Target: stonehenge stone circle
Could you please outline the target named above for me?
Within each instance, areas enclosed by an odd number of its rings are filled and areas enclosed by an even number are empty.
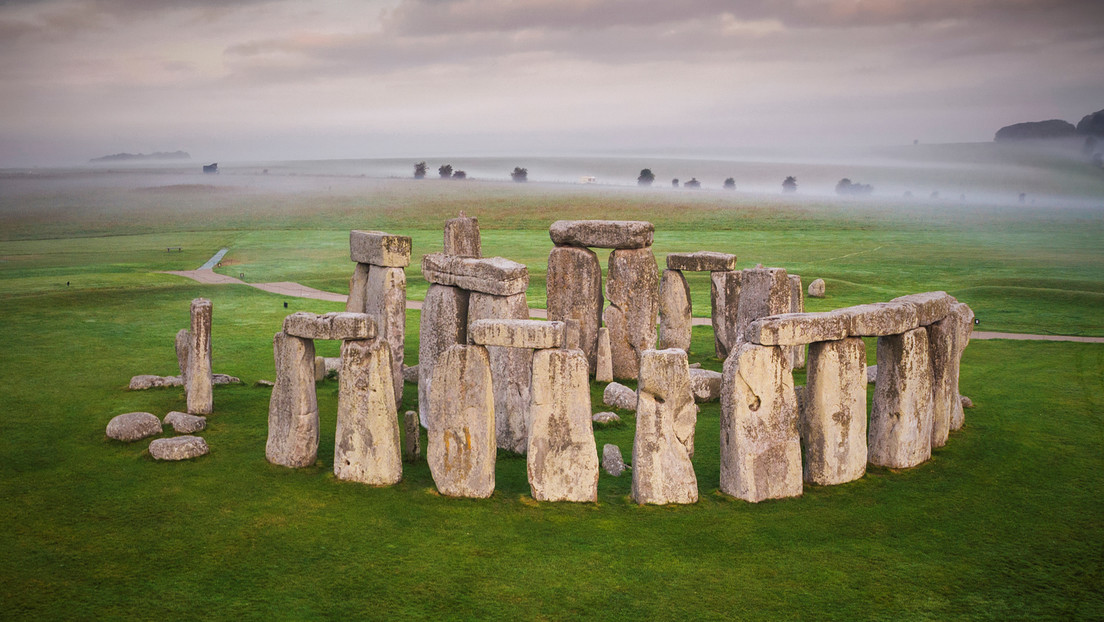
[[[160,419],[151,413],[145,412],[130,412],[113,417],[109,422],[106,428],[106,436],[115,440],[130,442],[162,433],[162,423]]]
[[[371,231],[351,230],[350,235],[350,257],[352,261],[357,263],[385,267],[403,268],[410,264],[412,248],[412,242],[409,236],[394,235],[377,231]]]
[[[697,481],[691,460],[693,444],[693,424],[696,419],[696,407],[689,393],[689,371],[685,352],[677,349],[662,350],[645,350],[642,355],[639,380],[637,418],[632,457],[633,476],[631,497],[637,504],[683,504],[696,503],[698,499]]]
[[[478,258],[482,257],[481,248],[481,236],[477,218],[465,216],[462,211],[459,217],[446,221],[444,229],[444,254],[461,257]]]
[[[430,411],[432,374],[438,357],[451,346],[467,342],[468,308],[469,292],[460,288],[435,284],[429,284],[423,303],[420,325],[418,379],[418,395],[419,413],[422,426],[428,428]]]
[[[150,456],[156,460],[167,461],[176,461],[196,458],[209,453],[209,447],[203,438],[195,436],[186,435],[169,438],[156,439],[152,441],[149,447]]]
[[[593,371],[597,363],[597,342],[604,300],[602,289],[602,271],[597,255],[588,248],[556,246],[549,253],[546,281],[547,309],[548,319],[562,321],[570,319],[578,320],[580,324],[581,347],[587,356],[589,366]]]
[[[431,283],[459,287],[467,290],[501,296],[507,296],[524,293],[528,287],[529,277],[527,269],[524,265],[501,257],[479,258],[456,257],[439,253],[423,255],[422,264],[422,273],[424,278]]]
[[[805,482],[820,485],[840,484],[860,478],[865,472],[867,462],[866,361],[865,344],[861,338],[851,337],[839,340],[814,342],[809,346],[807,376],[807,382],[799,414],[801,439],[804,450],[803,476]]]
[[[662,272],[659,287],[659,312],[658,349],[676,348],[689,352],[691,340],[692,316],[692,306],[689,288],[685,278],[680,270],[667,269]]]
[[[491,368],[485,347],[470,345],[454,345],[443,352],[435,365],[430,406],[427,452],[427,459],[433,479],[440,493],[446,496],[459,497],[486,498],[494,493],[496,449],[494,403]]]
[[[164,425],[170,425],[176,433],[191,434],[205,429],[207,420],[205,416],[198,416],[176,411],[172,411],[167,413],[163,420]]]
[[[402,479],[402,470],[396,406],[393,390],[393,369],[389,344],[381,338],[371,340],[348,340],[343,343],[341,351],[342,369],[340,374],[334,460],[334,474],[339,479],[379,486],[395,484]]]
[[[184,377],[188,413],[199,415],[211,414],[213,410],[213,390],[211,344],[212,304],[208,299],[198,298],[191,302],[191,314],[190,341],[188,349],[188,370]]]
[[[525,453],[529,428],[533,350],[524,348],[486,345],[494,383],[493,388],[497,446],[517,453]],[[469,321],[468,337],[471,342],[471,322],[493,319],[527,320],[529,312],[524,293],[507,296],[496,296],[473,291],[469,297],[468,317]]]
[[[669,253],[666,257],[666,265],[668,269],[683,271],[714,272],[734,271],[737,260],[737,255],[710,251],[699,251],[687,253]]]
[[[609,331],[614,379],[629,379],[637,377],[641,352],[655,347],[657,338],[658,300],[658,271],[656,261],[650,247],[630,249],[616,249],[611,252],[608,265],[608,277],[605,288],[606,297],[610,304],[603,312],[603,319]]]
[[[648,222],[635,221],[584,220],[566,221],[553,222],[549,230],[551,239],[556,246],[567,246],[618,249],[639,249],[651,247],[654,234],[654,225]]]
[[[266,459],[273,464],[296,468],[313,465],[316,461],[319,441],[319,417],[314,382],[314,343],[312,339],[293,336],[282,332],[275,334],[273,342],[274,356],[277,378],[271,394],[268,423],[268,437],[266,445]]]
[[[818,298],[823,298],[825,295],[825,281],[821,278],[817,278],[809,284],[807,291],[809,297]]]
[[[906,468],[916,466],[930,458],[933,420],[932,387],[932,366],[929,351],[929,341],[927,329],[919,326],[904,333],[879,337],[877,344],[877,359],[878,371],[868,432],[868,459],[871,464],[893,468]]]

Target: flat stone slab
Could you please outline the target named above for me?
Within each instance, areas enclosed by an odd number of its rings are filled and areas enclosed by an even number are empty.
[[[132,412],[119,415],[111,419],[106,428],[106,435],[110,438],[121,441],[128,442],[138,440],[162,433],[162,423],[160,419],[151,413],[145,412]]]
[[[183,380],[182,376],[161,376],[144,374],[133,376],[128,384],[128,390],[146,390],[151,388],[172,387],[183,386]]]
[[[558,246],[568,246],[615,249],[629,249],[651,247],[654,235],[654,226],[651,222],[639,221],[584,220],[561,220],[553,223],[549,230],[551,240]]]
[[[171,411],[165,416],[163,421],[165,425],[171,425],[176,433],[189,434],[200,431],[205,429],[207,420],[205,416],[193,415],[177,411]]]
[[[948,316],[951,310],[951,305],[958,301],[944,291],[934,291],[903,296],[892,299],[891,302],[901,302],[913,305],[916,309],[919,326],[928,326],[940,321]]]
[[[378,231],[351,230],[350,235],[350,256],[352,261],[359,263],[388,267],[397,267],[401,268],[410,264],[412,244],[410,236],[394,235]]]
[[[710,251],[699,251],[688,253],[669,253],[666,258],[666,264],[668,269],[684,271],[731,271],[735,269],[737,259],[737,255]]]
[[[537,349],[559,348],[563,346],[565,333],[565,323],[556,321],[525,320],[517,319],[482,319],[471,322],[468,328],[468,338],[473,344],[481,345]]]
[[[886,336],[904,333],[919,326],[916,307],[909,303],[878,302],[837,309],[829,313],[844,316],[847,329],[847,335],[855,337],[874,336]]]
[[[474,258],[450,256],[442,253],[433,253],[422,256],[422,275],[428,282],[442,285],[458,287],[467,290],[501,296],[515,295],[526,291],[529,281],[529,274],[525,265],[502,257]]]
[[[209,447],[203,438],[195,436],[179,436],[170,438],[156,439],[150,443],[149,452],[154,459],[165,461],[176,461],[196,458],[209,453]]]
[[[363,313],[333,312],[322,315],[308,312],[296,312],[286,317],[283,324],[283,331],[289,335],[307,339],[340,340],[371,339],[375,338],[377,334],[377,325],[371,316]]]
[[[846,315],[829,313],[786,313],[757,319],[750,323],[744,333],[744,339],[749,342],[764,345],[794,346],[826,341],[836,341],[848,336],[849,324]]]

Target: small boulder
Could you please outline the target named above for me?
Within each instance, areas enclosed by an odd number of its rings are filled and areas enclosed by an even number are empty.
[[[181,376],[163,376],[143,374],[132,377],[128,386],[128,390],[144,390],[152,388],[183,386],[183,381]]]
[[[208,445],[203,438],[195,436],[179,436],[170,438],[158,439],[151,442],[149,449],[151,457],[157,460],[179,461],[199,457],[209,453]]]
[[[624,462],[619,446],[612,444],[604,444],[603,451],[602,466],[605,471],[614,477],[618,477],[629,468]]]
[[[206,417],[176,411],[172,411],[167,414],[164,419],[164,424],[172,426],[175,432],[185,434],[189,434],[200,431],[205,429],[206,423]]]
[[[618,423],[622,420],[616,413],[606,411],[608,412],[601,412],[597,413],[592,416],[592,421],[601,424],[609,424]]]
[[[212,375],[212,381],[214,385],[235,384],[242,384],[240,378],[225,374],[216,373]]]
[[[817,278],[810,283],[807,291],[808,297],[821,298],[825,297],[825,283],[823,279]]]
[[[874,384],[876,380],[877,376],[877,371],[878,367],[875,363],[875,365],[869,365],[866,370],[866,378],[868,384]]]
[[[255,384],[262,387],[274,387],[275,382],[268,380],[258,379]]]
[[[969,409],[974,407],[974,404],[970,398],[963,395],[959,395],[963,409],[964,408]]]
[[[106,428],[106,435],[110,438],[126,442],[138,440],[162,433],[162,424],[160,419],[151,413],[145,412],[132,412],[115,416],[108,424]]]
[[[403,378],[404,382],[417,385],[419,376],[419,365],[414,365],[412,366],[404,366],[402,369]]]
[[[630,388],[617,382],[610,382],[604,390],[603,395],[603,402],[607,405],[626,410],[635,411],[637,407],[637,393]]]

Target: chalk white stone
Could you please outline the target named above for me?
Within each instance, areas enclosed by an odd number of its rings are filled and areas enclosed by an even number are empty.
[[[435,365],[428,433],[427,461],[436,486],[441,494],[454,497],[486,498],[493,494],[495,485],[495,462],[496,456],[494,400],[490,362],[485,348],[481,346],[454,345],[443,353]]]
[[[895,468],[907,468],[917,466],[930,458],[933,420],[932,387],[932,370],[927,329],[920,327],[901,334],[879,337],[877,345],[877,358],[878,372],[868,433],[868,460],[873,465]]]
[[[812,343],[809,347],[807,382],[800,410],[800,434],[804,449],[803,476],[805,482],[820,485],[834,485],[854,480],[863,476],[867,464],[866,359],[865,345],[861,338],[847,338],[842,340]]]
[[[401,482],[402,474],[399,433],[389,344],[381,339],[371,340],[349,340],[342,344],[342,368],[339,378],[338,408],[335,440],[334,473],[338,479],[353,481],[375,486],[386,486]]]
[[[540,501],[596,502],[599,465],[592,427],[588,363],[582,350],[548,349],[535,352],[532,363],[532,400],[530,409],[532,422],[528,437],[527,472],[533,498]]]

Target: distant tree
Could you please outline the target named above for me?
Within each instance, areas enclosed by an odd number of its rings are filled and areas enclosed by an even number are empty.
[[[515,167],[511,175],[511,179],[515,182],[527,182],[527,178],[528,172],[526,168],[519,167]]]
[[[678,178],[674,178],[671,183],[672,183],[672,187],[677,188],[679,187],[679,180]]]
[[[684,186],[686,188],[700,188],[701,184],[695,177],[685,183]]]
[[[462,170],[457,170],[453,172],[452,177],[454,179],[461,180],[466,179],[466,172]]]
[[[426,176],[427,168],[426,162],[422,161],[414,165],[414,179],[422,179]]]
[[[735,190],[736,186],[734,178],[730,177],[725,179],[723,186],[726,189],[731,190]]]
[[[782,185],[783,192],[792,193],[797,191],[797,181],[795,177],[791,176],[787,176],[783,182]]]
[[[651,186],[655,178],[655,176],[652,171],[648,168],[641,169],[641,171],[637,181],[639,186]]]
[[[866,184],[854,183],[848,178],[842,178],[837,184],[836,189],[836,193],[840,195],[867,195],[873,193],[873,187]]]
[[[446,164],[439,167],[438,172],[441,179],[450,179],[452,176],[453,168],[450,164]]]

